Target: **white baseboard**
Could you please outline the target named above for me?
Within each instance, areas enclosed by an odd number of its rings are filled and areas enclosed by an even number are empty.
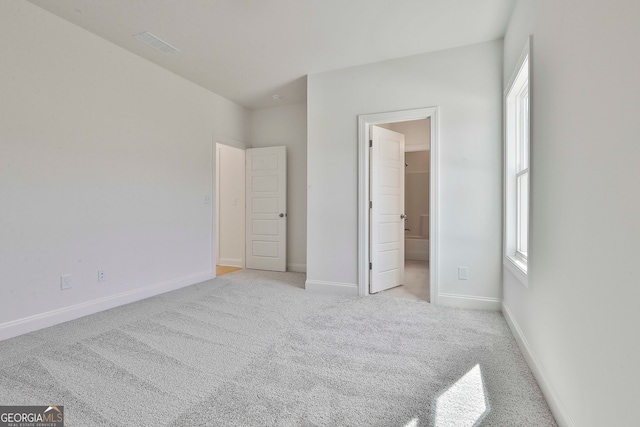
[[[575,425],[548,379],[545,369],[538,360],[530,346],[523,332],[507,306],[502,302],[502,311],[509,327],[516,340],[527,363],[538,383],[543,394],[557,422],[560,427],[575,427]]]
[[[218,264],[218,265],[227,266],[238,267],[243,268],[243,264],[242,259],[222,258],[220,258]]]
[[[292,263],[288,264],[287,265],[287,271],[293,272],[306,273],[306,264]]]
[[[310,280],[306,280],[305,285],[306,290],[314,291],[318,291],[322,292],[335,294],[340,295],[351,295],[358,296],[358,288],[357,284],[353,284],[334,282],[318,281]]]
[[[214,273],[210,271],[182,277],[109,296],[42,313],[0,324],[0,341],[38,330],[116,307],[191,285],[214,278]]]
[[[502,303],[501,299],[455,294],[438,293],[438,305],[439,305],[470,309],[477,309],[493,311],[500,311],[502,307]]]
[[[429,252],[427,251],[406,251],[405,254],[405,259],[407,260],[428,261],[429,259]]]

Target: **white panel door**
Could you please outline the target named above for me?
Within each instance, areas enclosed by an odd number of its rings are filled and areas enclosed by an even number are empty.
[[[284,146],[246,149],[246,268],[279,271],[286,271],[286,230],[287,226],[286,193],[286,151]]]
[[[370,253],[371,270],[370,285],[370,292],[374,293],[404,284],[404,179],[405,175],[404,150],[404,135],[372,125],[371,140],[372,138],[370,177],[370,198],[371,202],[370,217],[371,242]]]

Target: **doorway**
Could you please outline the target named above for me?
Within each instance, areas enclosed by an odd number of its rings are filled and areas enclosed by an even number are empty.
[[[230,271],[226,267],[281,271],[286,271],[286,240],[287,232],[286,189],[286,150],[285,146],[241,149],[216,142],[215,201],[216,256],[215,263],[217,272]]]
[[[245,150],[218,143],[216,143],[216,260],[216,266],[245,268]]]
[[[375,183],[370,180],[370,176],[379,174],[377,163],[372,158],[372,151],[369,147],[373,137],[372,130],[373,125],[409,135],[407,150],[412,163],[411,174],[401,176],[404,197],[404,182],[406,176],[409,186],[427,186],[426,199],[418,202],[410,215],[405,215],[404,200],[401,207],[402,214],[397,216],[407,222],[398,223],[402,231],[409,228],[408,235],[412,240],[406,248],[407,260],[402,254],[399,262],[397,277],[409,286],[395,288],[385,291],[387,295],[401,292],[404,296],[427,300],[437,305],[438,232],[437,209],[438,203],[437,107],[359,116],[359,228],[358,232],[359,258],[359,295],[372,294],[370,284],[375,282],[378,272],[371,261],[381,258],[370,245],[379,243],[375,234],[379,230],[378,216],[372,216],[373,192],[378,191]],[[420,138],[415,134],[418,129],[427,134],[429,138]],[[401,250],[405,252],[404,238]],[[403,165],[408,164],[403,156]],[[374,286],[374,291],[380,287]]]
[[[404,257],[401,261],[404,268],[403,283],[399,286],[384,292],[384,295],[430,301],[429,262],[429,191],[430,175],[429,171],[430,161],[430,118],[420,120],[386,124],[386,128],[404,135],[405,142],[404,149],[404,218],[403,231]]]

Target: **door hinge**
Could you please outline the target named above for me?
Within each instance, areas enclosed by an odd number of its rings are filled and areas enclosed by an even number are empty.
[[[369,270],[372,270],[372,263],[369,263]]]
[[[372,147],[372,142],[374,141],[370,140],[369,141],[369,147]]]
[[[372,201],[369,201],[369,208],[372,209]]]

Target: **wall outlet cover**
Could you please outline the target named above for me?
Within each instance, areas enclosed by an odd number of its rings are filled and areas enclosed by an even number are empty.
[[[60,284],[61,290],[66,290],[71,288],[71,279],[72,275],[70,274],[65,274],[67,275],[62,275],[60,278]]]

